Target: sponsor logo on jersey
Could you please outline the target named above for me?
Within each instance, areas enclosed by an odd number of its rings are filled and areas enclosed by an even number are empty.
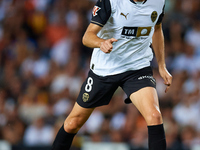
[[[99,7],[97,6],[94,6],[93,10],[93,14],[92,12],[93,16],[96,16],[98,11],[102,8]]]
[[[151,31],[151,27],[123,27],[122,32],[122,34],[121,32],[123,39],[124,37],[127,38],[134,38],[143,36],[147,36],[149,35]]]
[[[144,36],[148,36],[149,35],[151,31],[151,27],[138,27],[137,33],[136,37]]]
[[[125,16],[125,14],[121,12],[120,16],[121,15],[124,16],[127,20],[127,17],[129,13],[128,12]]]
[[[88,93],[84,93],[82,97],[83,101],[83,102],[87,102],[89,98],[89,94]]]
[[[139,27],[123,27],[122,33],[120,34],[127,36],[136,36],[136,35],[138,28]]]
[[[152,22],[156,22],[154,21],[156,20],[158,15],[156,11],[153,11],[151,15],[151,18]]]

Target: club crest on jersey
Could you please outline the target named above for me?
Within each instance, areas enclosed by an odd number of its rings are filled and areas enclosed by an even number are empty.
[[[154,21],[156,20],[158,15],[156,11],[153,11],[151,15],[151,18],[152,22],[156,22]]]
[[[99,7],[97,6],[94,6],[93,10],[93,14],[92,12],[93,16],[96,16],[98,11],[102,8]]]
[[[84,93],[82,97],[83,101],[83,102],[87,102],[89,98],[89,94],[88,93]]]

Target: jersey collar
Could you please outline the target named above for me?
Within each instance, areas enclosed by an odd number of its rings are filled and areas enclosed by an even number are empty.
[[[134,0],[130,0],[132,3],[137,4]],[[146,0],[141,4],[143,4],[148,0]]]

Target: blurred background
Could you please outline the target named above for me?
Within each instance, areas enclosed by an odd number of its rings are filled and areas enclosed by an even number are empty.
[[[87,27],[90,22],[92,9],[97,0],[0,0],[0,141],[0,150],[49,150],[57,132],[65,119],[71,110],[78,94],[81,86],[87,75],[89,68],[89,63],[92,50],[83,46],[81,42],[82,37]],[[158,72],[155,58],[152,63],[154,70],[154,76],[157,81],[157,89],[160,101],[160,105],[164,121],[168,150],[200,150],[200,50],[200,0],[166,0],[165,15],[163,22],[163,29],[165,37],[166,61],[167,67],[173,76],[173,83],[168,94],[164,93],[165,87],[161,78]],[[86,123],[81,129],[74,140],[72,150],[89,149],[86,144],[92,144],[96,142],[102,146],[111,143],[121,143],[123,148],[117,148],[120,150],[133,150],[146,149],[148,137],[146,123],[140,114],[132,104],[125,105],[123,101],[126,97],[122,90],[118,88],[109,105],[97,108]],[[118,150],[110,145],[112,148],[101,148],[101,150]]]

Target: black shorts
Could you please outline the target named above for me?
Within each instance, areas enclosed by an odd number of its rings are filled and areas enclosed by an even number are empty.
[[[129,71],[115,75],[105,76],[106,77],[99,76],[93,73],[92,70],[89,71],[87,79],[86,79],[81,88],[81,90],[77,99],[77,103],[81,106],[85,108],[92,108],[104,105],[108,105],[114,93],[119,86],[124,90],[128,97],[125,101],[125,103],[129,103],[131,102],[129,98],[130,95],[135,92],[145,87],[152,87],[156,88],[156,82],[154,78],[153,77],[153,73],[151,67],[147,67],[139,70]]]

